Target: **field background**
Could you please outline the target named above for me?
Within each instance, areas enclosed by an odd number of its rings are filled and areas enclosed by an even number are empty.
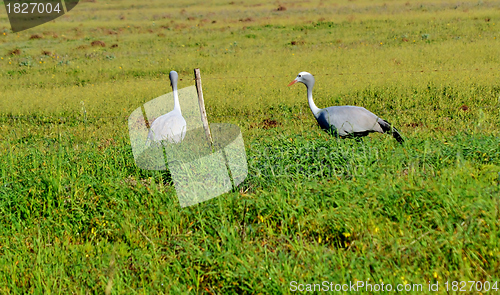
[[[52,22],[18,33],[12,33],[4,8],[0,12],[0,294],[36,293],[86,294],[207,293],[289,293],[290,282],[308,283],[365,281],[392,284],[424,284],[439,281],[442,294],[444,281],[470,280],[495,282],[500,279],[500,156],[499,123],[500,1],[383,1],[379,0],[299,1],[165,1],[98,0],[82,2],[68,14]],[[243,130],[250,174],[238,190],[188,208],[180,208],[168,172],[143,171],[135,167],[128,136],[127,116],[141,104],[170,91],[168,72],[176,69],[181,79],[179,88],[193,85],[193,69],[200,67],[209,122],[233,122]],[[362,141],[333,139],[319,129],[309,109],[304,85],[285,87],[302,70],[316,76],[314,95],[318,107],[349,104],[363,106],[397,126],[407,140],[403,147],[388,135],[374,134]],[[105,46],[91,46],[93,41],[104,41]]]

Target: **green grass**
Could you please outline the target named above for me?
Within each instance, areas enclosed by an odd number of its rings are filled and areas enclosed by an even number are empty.
[[[265,2],[187,2],[166,6],[163,1],[103,1],[81,3],[64,18],[17,34],[10,32],[6,14],[0,15],[0,108],[0,292],[7,294],[33,293],[122,294],[174,293],[263,294],[290,293],[290,283],[346,283],[358,281],[398,284],[425,284],[440,281],[440,293],[445,293],[443,282],[476,280],[494,282],[500,279],[500,173],[498,35],[500,5],[496,2],[368,1],[300,1],[281,3],[288,9],[276,12],[277,4]],[[248,179],[236,190],[192,207],[180,208],[169,172],[140,170],[135,165],[128,136],[127,116],[142,104],[169,91],[168,72],[175,69],[180,75],[179,87],[193,86],[193,68],[200,67],[209,122],[227,122],[239,125],[245,139],[249,170]],[[304,86],[285,87],[301,71],[309,71],[316,76],[314,95],[318,107],[348,104],[363,106],[397,126],[407,141],[402,147],[391,136],[374,134],[360,141],[332,138],[319,129],[308,107]],[[106,47],[90,47],[93,40],[105,41]],[[276,120],[277,126],[269,129],[265,120]],[[29,40],[32,34],[40,34],[44,38]],[[20,55],[8,54],[18,47]]]

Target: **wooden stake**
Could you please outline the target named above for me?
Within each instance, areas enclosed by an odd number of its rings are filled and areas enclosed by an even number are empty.
[[[229,166],[226,152],[219,142],[215,148],[214,145],[210,130],[205,108],[202,90],[201,81],[200,68],[194,69],[195,78],[195,82],[197,90],[201,117],[207,138],[212,149],[212,153],[216,151],[213,149],[221,149],[222,153],[228,174],[231,182],[231,186],[233,190],[236,188],[234,184],[234,180],[233,179],[231,170]]]
[[[204,104],[203,94],[202,92],[201,77],[200,70],[201,69],[198,68],[194,69],[195,79],[196,89],[197,87],[198,98],[201,116],[201,117],[207,138],[207,139],[212,146],[213,142],[210,131],[208,121]]]

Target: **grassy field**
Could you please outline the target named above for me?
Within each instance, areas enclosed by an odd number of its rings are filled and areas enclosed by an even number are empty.
[[[62,18],[20,33],[12,33],[5,10],[0,12],[0,293],[121,294],[177,293],[238,294],[270,294],[291,293],[291,282],[348,284],[358,281],[396,285],[439,283],[439,294],[447,293],[443,283],[455,281],[488,281],[492,285],[500,279],[500,78],[500,1],[399,1],[366,0],[266,2],[262,1],[184,1],[169,5],[164,1],[98,0],[84,1]],[[173,69],[180,74],[179,88],[193,85],[193,69],[200,67],[209,122],[229,122],[241,127],[246,146],[250,174],[238,190],[188,208],[180,208],[168,171],[143,171],[135,166],[127,130],[127,116],[145,102],[171,91],[167,75]],[[387,135],[373,134],[362,141],[334,139],[321,131],[309,109],[304,86],[285,87],[301,71],[309,71],[317,77],[314,95],[318,107],[349,104],[363,106],[397,126],[407,140],[403,146]],[[105,46],[91,46],[93,41],[104,41]]]

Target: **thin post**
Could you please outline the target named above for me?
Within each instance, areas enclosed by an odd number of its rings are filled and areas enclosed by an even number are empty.
[[[207,138],[207,139],[212,147],[213,142],[210,131],[208,121],[204,104],[203,94],[202,90],[201,79],[200,69],[196,68],[194,70],[196,89],[197,87],[198,100],[200,109],[201,117]]]
[[[195,78],[195,82],[197,90],[201,117],[207,138],[212,149],[212,152],[215,152],[213,148],[222,150],[222,155],[224,159],[226,167],[233,189],[235,189],[234,182],[230,168],[229,168],[227,156],[224,147],[220,146],[220,141],[215,148],[214,145],[210,130],[205,108],[202,90],[200,68],[194,69]]]

